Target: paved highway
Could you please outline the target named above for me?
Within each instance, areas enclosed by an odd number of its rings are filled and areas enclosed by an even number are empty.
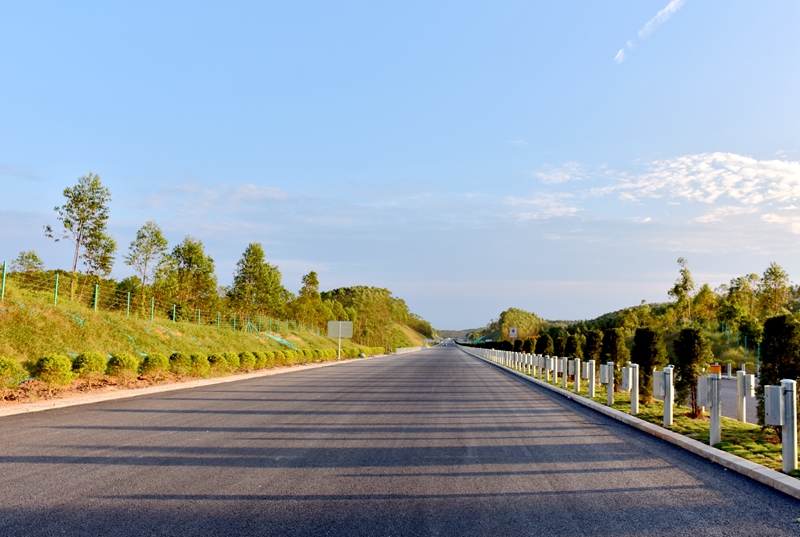
[[[450,346],[401,356],[380,358],[232,383],[0,419],[0,535],[489,535],[706,536],[800,535],[800,502],[515,378]]]

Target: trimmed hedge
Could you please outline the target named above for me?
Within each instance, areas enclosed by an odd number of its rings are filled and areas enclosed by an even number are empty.
[[[255,356],[250,352],[243,352],[239,354],[239,369],[246,372],[254,369],[256,360]]]
[[[108,360],[107,356],[101,353],[93,352],[89,352],[78,355],[72,362],[72,372],[79,378],[90,380],[99,380],[105,373],[108,366]]]
[[[139,367],[139,361],[137,357],[131,354],[122,353],[114,355],[108,360],[108,374],[125,382],[131,381],[135,379],[138,373]]]
[[[263,369],[267,367],[267,357],[266,353],[262,352],[253,352],[255,359],[254,368],[258,370],[259,369]]]
[[[195,353],[190,356],[191,365],[190,369],[191,373],[197,376],[205,377],[210,373],[211,365],[206,355],[198,353]]]
[[[175,352],[169,357],[170,367],[170,371],[178,375],[184,376],[189,374],[192,367],[192,361],[190,355],[180,352]]]
[[[146,356],[143,360],[140,369],[142,375],[147,376],[161,376],[170,370],[170,363],[169,359],[166,355],[158,353],[154,353]]]
[[[74,377],[72,370],[72,361],[68,356],[55,354],[42,357],[36,362],[34,374],[35,378],[48,384],[60,386],[65,386],[70,385]]]
[[[0,399],[5,397],[7,393],[17,388],[20,382],[28,378],[29,374],[22,365],[15,360],[10,358],[0,356]]]
[[[240,366],[240,360],[238,355],[232,352],[227,352],[222,355],[227,363],[227,371],[232,372],[237,371]]]

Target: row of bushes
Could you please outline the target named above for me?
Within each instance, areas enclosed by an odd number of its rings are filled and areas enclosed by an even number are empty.
[[[72,359],[68,356],[55,354],[42,357],[27,368],[13,359],[0,357],[0,393],[17,388],[19,383],[32,377],[54,386],[67,386],[76,378],[82,378],[90,382],[99,380],[106,375],[116,378],[124,382],[129,382],[140,376],[147,378],[159,378],[170,372],[180,376],[206,377],[213,371],[218,374],[250,371],[313,361],[332,360],[337,358],[337,349],[306,349],[288,350],[278,351],[206,354],[176,352],[169,356],[155,353],[140,357],[130,354],[107,355],[95,352],[84,353]],[[342,358],[353,358],[364,355],[385,353],[383,347],[342,348]]]

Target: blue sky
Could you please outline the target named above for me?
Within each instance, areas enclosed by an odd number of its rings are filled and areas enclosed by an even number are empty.
[[[99,174],[114,196],[110,227],[121,248],[114,276],[130,275],[120,256],[146,219],[156,219],[173,245],[188,234],[202,239],[216,263],[220,283],[229,283],[235,264],[248,242],[261,241],[270,260],[281,268],[287,288],[297,291],[303,273],[318,270],[323,289],[360,284],[388,287],[438,328],[478,327],[512,305],[550,318],[585,319],[645,300],[662,301],[677,276],[677,257],[687,257],[696,280],[716,285],[776,262],[800,279],[800,4],[794,0],[772,2],[651,0],[607,2],[405,2],[136,2],[0,2],[0,258],[13,259],[22,249],[36,249],[49,268],[69,266],[70,246],[43,238],[42,225],[56,222],[52,207],[62,202],[61,191],[91,170]]]

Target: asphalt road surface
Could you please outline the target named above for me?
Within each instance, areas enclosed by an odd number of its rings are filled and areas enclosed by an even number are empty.
[[[511,376],[450,346],[406,355],[353,362],[331,367],[0,419],[0,535],[377,535],[435,535],[760,536],[800,535],[800,502]]]

